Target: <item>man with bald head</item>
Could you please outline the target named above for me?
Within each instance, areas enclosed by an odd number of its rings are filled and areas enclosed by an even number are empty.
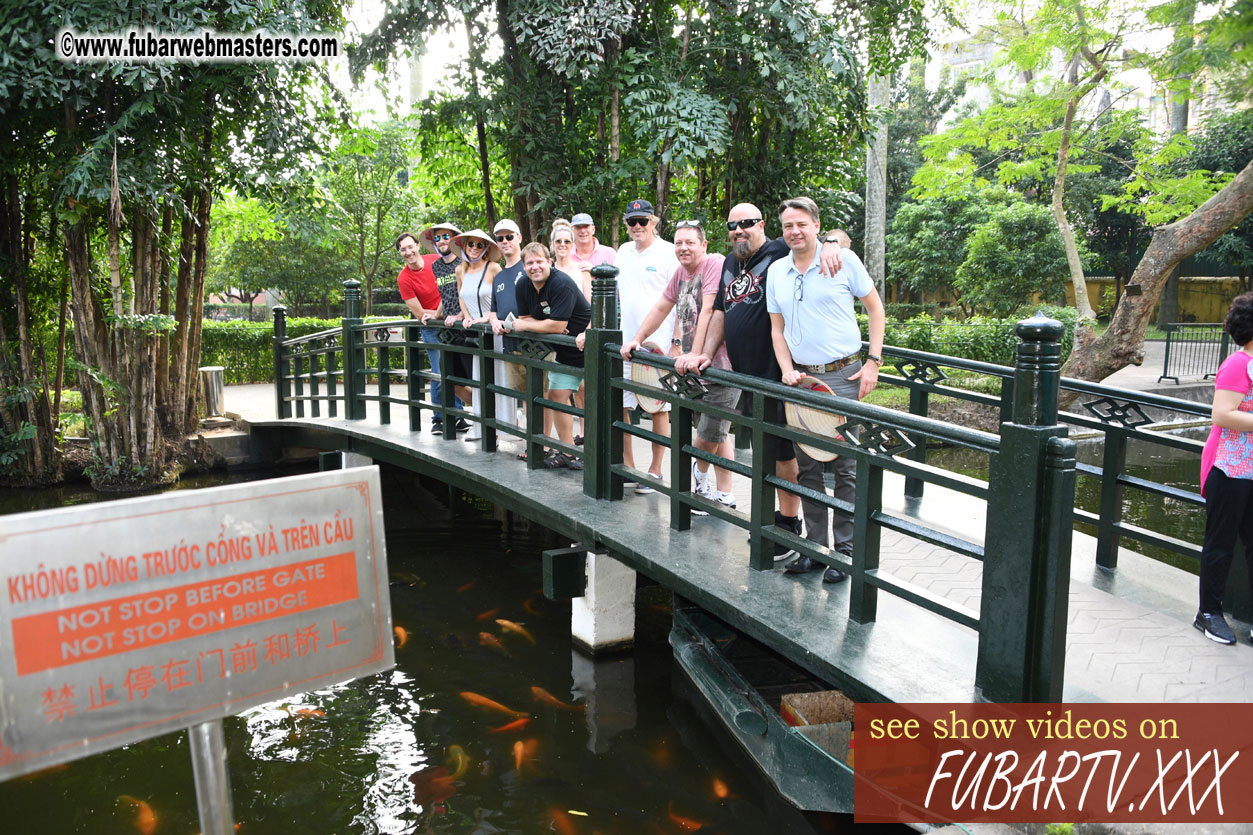
[[[773,347],[771,322],[766,306],[767,270],[772,263],[791,254],[783,239],[767,239],[763,214],[754,204],[740,203],[730,210],[726,224],[733,251],[725,258],[721,282],[713,306],[713,315],[707,330],[704,346],[676,359],[676,369],[681,373],[691,370],[704,370],[710,363],[724,341],[733,371],[780,382],[782,374]],[[775,526],[801,536],[800,499],[793,493],[777,490],[779,508],[775,514]],[[797,483],[799,472],[792,442],[779,439],[776,450],[776,476]],[[820,258],[823,274],[834,275],[841,267],[840,245],[824,242]],[[795,549],[775,543],[774,560],[779,562],[796,555]]]

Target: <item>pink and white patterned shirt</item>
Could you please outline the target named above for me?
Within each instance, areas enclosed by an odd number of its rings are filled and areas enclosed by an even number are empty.
[[[1253,479],[1253,433],[1228,429],[1214,425],[1202,451],[1201,473],[1201,494],[1205,494],[1205,482],[1212,467],[1216,466],[1231,479]],[[1215,378],[1215,390],[1235,391],[1244,395],[1238,409],[1242,412],[1253,412],[1253,356],[1241,350],[1235,352],[1223,362]]]

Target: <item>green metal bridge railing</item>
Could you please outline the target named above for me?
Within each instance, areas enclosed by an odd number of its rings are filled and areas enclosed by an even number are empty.
[[[693,507],[748,531],[752,568],[773,568],[771,545],[777,541],[850,574],[850,618],[857,623],[873,623],[882,591],[979,632],[975,683],[992,701],[1038,701],[1061,699],[1076,472],[1075,446],[1058,414],[1058,392],[1065,386],[1109,401],[1104,414],[1129,415],[1140,406],[1176,406],[1179,402],[1060,378],[1061,323],[1039,317],[1019,323],[1015,368],[885,347],[902,374],[880,379],[911,388],[911,414],[797,390],[778,383],[710,368],[700,376],[752,394],[751,414],[724,411],[685,394],[696,382],[694,375],[671,378],[672,391],[649,388],[623,378],[616,305],[616,268],[594,269],[592,321],[585,335],[585,408],[543,399],[543,371],[563,368],[546,358],[554,345],[574,342],[568,335],[523,338],[517,353],[495,351],[491,332],[430,325],[442,333],[439,344],[420,341],[421,325],[410,320],[369,324],[361,320],[359,284],[347,281],[342,328],[292,340],[285,339],[285,310],[274,308],[276,393],[279,417],[320,417],[323,403],[334,418],[341,404],[347,420],[365,419],[367,402],[377,402],[380,423],[391,423],[391,405],[408,409],[410,431],[421,430],[423,410],[441,414],[447,426],[459,416],[482,425],[482,450],[495,452],[500,431],[526,441],[528,468],[541,468],[544,448],[557,449],[584,461],[582,492],[598,500],[619,501],[627,480],[648,483],[669,498],[671,528],[688,531]],[[880,565],[881,532],[888,529],[983,561],[981,608],[978,613],[892,575]],[[907,496],[919,497],[928,483],[985,501],[987,525],[980,538],[965,538],[886,510],[882,488],[887,471],[905,476]],[[853,505],[780,479],[774,475],[774,436],[824,448],[857,460],[857,489]],[[851,560],[773,526],[775,487],[812,499],[854,519],[854,550]],[[749,478],[751,495],[747,515],[691,493],[691,461],[697,457]],[[751,438],[751,465],[706,452],[692,445],[693,424],[701,412],[727,418]],[[999,406],[1002,418],[1000,436],[927,418],[927,397],[937,393]],[[860,431],[841,440],[814,435],[778,422],[778,404],[787,401],[839,413]],[[925,465],[927,440],[979,451],[989,456],[989,482]],[[669,438],[622,420],[624,391],[642,392],[672,404]],[[669,445],[669,485],[622,464],[623,439],[628,435]],[[584,417],[584,446],[567,445],[542,434],[542,411],[545,407]],[[443,361],[439,376],[423,368],[425,350],[479,356],[480,380],[458,378]],[[945,366],[1001,378],[1001,398],[943,385]],[[1112,419],[1064,415],[1069,422],[1103,430],[1116,446],[1131,437],[1161,438]],[[528,367],[526,391],[516,391],[496,382],[494,359]],[[495,415],[495,393],[517,398],[526,408],[529,431]],[[1103,502],[1097,523],[1114,537],[1137,535]],[[453,384],[473,388],[482,414],[453,407]],[[1121,475],[1121,458],[1107,454],[1104,471],[1116,471],[1116,485],[1153,488]],[[670,357],[636,354],[632,360],[673,372]],[[425,383],[438,378],[443,384],[440,404],[423,398]],[[377,394],[366,393],[370,379],[377,380]]]

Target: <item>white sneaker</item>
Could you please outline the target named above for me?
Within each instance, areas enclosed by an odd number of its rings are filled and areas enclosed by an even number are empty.
[[[707,474],[702,474],[697,467],[697,461],[692,461],[692,491],[693,495],[708,499],[712,499],[712,495],[710,489],[710,480]],[[704,517],[710,514],[706,511],[696,507],[692,507],[691,512],[693,516],[697,516]]]
[[[733,493],[713,490],[711,496],[712,500],[716,501],[729,509],[736,509],[736,499]]]
[[[463,440],[471,442],[481,440],[482,436],[481,429],[478,424],[474,424],[463,436]]]

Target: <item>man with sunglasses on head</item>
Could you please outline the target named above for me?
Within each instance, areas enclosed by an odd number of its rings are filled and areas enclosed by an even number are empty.
[[[517,337],[505,335],[504,321],[511,315],[516,317],[520,312],[517,301],[516,286],[525,276],[521,254],[521,236],[519,226],[511,219],[505,219],[498,222],[494,228],[494,237],[503,257],[504,267],[495,277],[491,295],[489,321],[500,343],[495,347],[506,352],[515,352],[520,342]],[[497,381],[504,381],[509,388],[525,392],[526,367],[514,362],[497,361]],[[498,395],[497,416],[520,426],[523,422],[519,419],[517,404],[513,399]]]
[[[573,256],[575,260],[586,263],[593,267],[603,264],[614,265],[616,253],[614,249],[606,245],[601,244],[595,236],[596,228],[589,213],[575,213],[571,220],[574,236]]]
[[[766,305],[771,319],[773,348],[786,385],[795,386],[808,374],[828,385],[837,396],[859,400],[876,388],[885,328],[885,309],[861,260],[851,251],[844,253],[842,269],[832,276],[820,275],[817,259],[820,223],[818,206],[811,198],[801,197],[783,201],[779,210],[784,239],[790,252],[769,267]],[[855,502],[856,460],[842,455],[833,462],[835,497],[851,504]],[[821,546],[828,546],[828,508],[822,503],[803,500],[808,539]],[[853,521],[848,515],[836,510],[830,548],[851,559],[853,548]],[[821,493],[825,492],[823,465],[798,448],[796,452],[801,484]],[[860,299],[869,319],[869,351],[865,365],[860,362],[861,338],[853,300]],[[802,574],[822,568],[822,564],[804,554],[785,569],[788,574]],[[828,567],[822,581],[830,583],[842,581],[847,576],[838,569]],[[840,238],[834,232],[827,240]]]
[[[435,284],[445,316],[458,314],[460,310],[456,277],[456,270],[460,260],[450,241],[453,237],[461,234],[459,229],[451,223],[445,222],[430,227],[422,233],[422,238],[438,256],[431,264]],[[441,371],[442,351],[427,349],[431,371],[438,377]],[[422,341],[433,344],[439,344],[439,328],[423,328]],[[438,378],[431,382],[431,400],[438,407],[441,401],[442,384]],[[432,421],[432,433],[441,434],[444,428],[442,414],[437,411]],[[470,427],[465,420],[458,418],[453,431],[465,431]],[[437,310],[430,310],[421,318],[424,324],[429,320],[439,318]],[[463,401],[454,395],[454,408],[463,408]]]
[[[651,203],[643,198],[628,203],[624,215],[631,239],[619,247],[614,264],[619,269],[618,284],[620,327],[624,335],[637,333],[652,307],[679,265],[673,244],[657,236],[658,218]],[[674,317],[672,312],[643,341],[652,341],[660,347],[669,346],[674,333]],[[648,473],[659,481],[662,477],[662,462],[667,447],[653,442]],[[669,403],[652,416],[653,431],[663,436],[669,436]],[[630,437],[623,439],[623,465],[636,468]],[[625,420],[638,403],[633,392],[623,392]],[[635,487],[636,494],[655,493],[654,487],[640,481]],[[629,363],[624,369],[624,376],[630,380],[631,372]]]
[[[770,319],[766,309],[767,269],[773,263],[791,252],[783,239],[767,240],[762,212],[753,204],[740,203],[730,209],[726,224],[733,251],[726,257],[703,348],[697,353],[685,354],[676,359],[676,368],[680,373],[705,370],[724,343],[733,371],[775,381],[781,380],[781,371],[774,354]],[[800,499],[793,493],[780,489],[776,493],[779,506],[774,517],[775,526],[796,535],[801,536]],[[794,446],[790,441],[778,438],[775,453],[777,477],[799,484],[799,474]],[[824,275],[834,275],[841,268],[841,252],[839,244],[825,243],[820,254]],[[773,560],[780,562],[796,555],[795,549],[775,543]]]

